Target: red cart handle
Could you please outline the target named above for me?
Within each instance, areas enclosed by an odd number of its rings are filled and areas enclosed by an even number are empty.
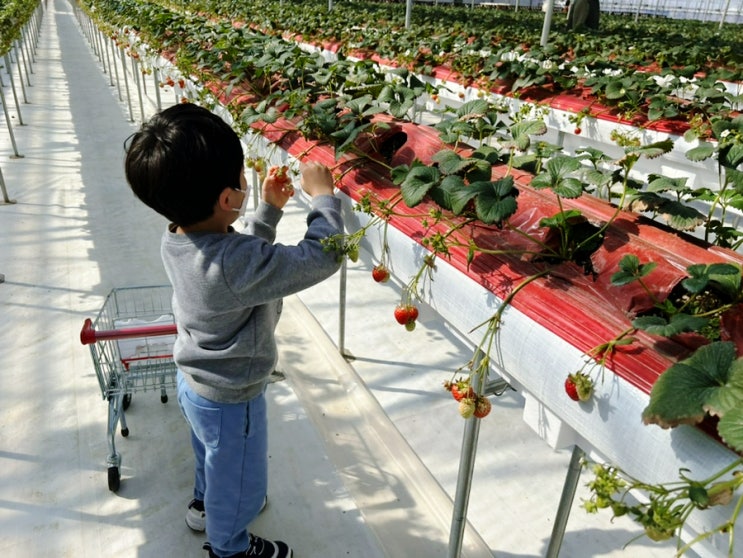
[[[177,330],[176,325],[172,323],[155,325],[150,325],[109,330],[94,331],[91,318],[87,318],[84,323],[80,335],[81,344],[85,345],[104,340],[120,339],[144,337],[170,335],[177,334]]]

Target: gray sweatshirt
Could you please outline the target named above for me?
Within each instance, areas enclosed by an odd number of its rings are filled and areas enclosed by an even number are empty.
[[[320,241],[343,232],[340,201],[332,195],[314,196],[307,220],[308,228],[303,240],[294,246],[275,244],[276,227],[284,212],[262,201],[249,218],[244,232],[176,234],[171,224],[161,240],[161,254],[166,272],[173,287],[173,308],[178,334],[174,347],[175,362],[194,392],[208,399],[225,403],[246,401],[261,393],[278,360],[274,332],[281,312],[282,297],[296,293],[329,277],[339,269],[341,256],[335,251],[327,251]]]

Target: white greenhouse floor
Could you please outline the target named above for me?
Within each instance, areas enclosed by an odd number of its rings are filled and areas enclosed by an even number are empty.
[[[127,415],[131,435],[115,439],[123,456],[121,489],[115,494],[107,489],[107,413],[88,349],[80,344],[79,332],[85,318],[95,316],[111,288],[165,283],[158,247],[164,221],[133,198],[123,175],[123,142],[138,126],[93,55],[67,0],[49,0],[20,122],[13,106],[8,107],[20,158],[14,158],[9,134],[0,134],[0,168],[13,204],[0,204],[0,386],[0,555],[16,558],[91,556],[158,558],[202,556],[203,537],[190,532],[183,519],[192,488],[192,459],[187,429],[173,397],[166,405],[153,393],[136,393]],[[250,528],[259,535],[287,540],[299,558],[445,557],[447,549],[464,422],[441,383],[471,355],[471,349],[433,315],[423,310],[418,329],[408,334],[391,317],[400,287],[376,284],[370,278],[371,260],[363,257],[349,267],[346,348],[356,359],[348,363],[337,354],[339,276],[287,300],[279,331],[283,380],[270,385],[270,505]],[[463,555],[532,558],[546,555],[571,451],[554,451],[522,421],[523,399],[517,392],[494,398],[493,414],[482,422],[468,516],[473,529],[466,536]],[[628,520],[611,522],[609,514],[587,515],[579,505],[588,494],[581,479],[562,545],[561,557],[670,557],[673,549],[642,539],[622,549],[640,530]],[[280,241],[293,242],[303,231],[305,210],[292,201],[280,226]],[[12,99],[4,69],[5,99]]]

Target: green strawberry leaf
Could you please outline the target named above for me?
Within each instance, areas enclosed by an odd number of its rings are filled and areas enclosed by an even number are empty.
[[[470,188],[474,188],[479,192],[475,202],[476,212],[479,219],[488,224],[500,224],[514,214],[517,209],[517,202],[518,190],[514,187],[513,176],[509,175],[494,182],[477,182],[470,185]]]
[[[647,187],[647,191],[652,192],[661,192],[674,191],[672,192],[684,191],[686,188],[687,177],[681,177],[673,178],[660,175],[651,175]]]
[[[736,352],[735,345],[730,342],[714,342],[699,349],[687,359],[673,365],[659,377],[652,388],[648,405],[641,414],[645,424],[656,424],[664,428],[685,424],[697,424],[706,416],[705,407],[717,390],[724,389],[730,375]]]
[[[687,267],[688,277],[682,281],[683,287],[689,292],[694,294],[702,292],[712,280],[717,283],[727,292],[732,291],[731,294],[737,293],[740,283],[740,277],[741,273],[739,268],[732,264],[722,263],[716,263],[714,264],[694,264]]]
[[[569,194],[574,193],[576,188],[575,181],[570,175],[580,169],[582,165],[579,159],[568,156],[557,156],[550,159],[547,163],[545,171],[535,176],[531,182],[531,186],[537,189],[550,188],[556,191],[564,189]],[[562,183],[567,180],[567,184]]]
[[[719,389],[712,392],[706,401],[704,407],[705,411],[714,416],[725,416],[729,412],[740,407],[743,402],[743,359],[738,358],[730,366],[726,384]]]
[[[700,211],[681,202],[664,198],[657,211],[668,224],[668,225],[677,230],[686,231],[692,231],[697,227],[705,223],[706,217]]]
[[[639,317],[633,320],[632,324],[635,328],[646,331],[651,334],[669,337],[687,331],[699,331],[710,321],[705,318],[682,313],[678,313],[671,316],[670,320],[666,322],[665,318],[658,316],[647,316]]]
[[[722,417],[718,423],[717,428],[718,433],[723,441],[730,447],[739,452],[743,452],[743,406],[739,402],[739,407],[730,410]]]
[[[501,159],[502,154],[501,154],[500,150],[488,145],[480,145],[472,154],[472,158],[479,159],[486,161],[491,165],[497,164]]]
[[[581,216],[582,215],[580,211],[575,209],[560,212],[552,216],[541,218],[539,224],[540,226],[567,230],[571,226],[570,220]]]
[[[739,165],[743,162],[743,143],[737,143],[732,145],[729,149],[725,151],[721,159],[720,163],[726,167],[735,169]]]
[[[454,151],[449,149],[445,149],[437,152],[432,156],[432,160],[437,163],[440,171],[446,175],[453,175],[467,167],[467,161]]]
[[[488,102],[483,99],[476,99],[474,100],[468,101],[463,104],[457,109],[456,114],[458,118],[466,117],[474,115],[483,115],[487,113],[488,109]]]
[[[422,166],[414,166],[408,173],[401,185],[401,191],[404,202],[411,208],[419,204],[425,197],[429,190],[440,182],[441,176],[439,171],[436,167]]]
[[[648,275],[658,264],[654,262],[649,262],[641,265],[639,259],[635,254],[628,254],[623,256],[619,263],[620,270],[612,275],[610,279],[612,285],[619,286],[628,284]]]
[[[672,151],[674,144],[673,140],[667,139],[627,150],[628,152],[644,156],[649,159],[654,159]]]
[[[448,201],[450,209],[457,215],[461,214],[468,202],[476,196],[478,192],[474,189],[466,186],[461,176],[454,175],[445,176],[441,182],[440,188]]]
[[[399,185],[403,182],[409,173],[410,168],[407,164],[402,164],[398,166],[393,168],[390,173],[393,184]],[[418,164],[423,164],[416,160],[413,162],[413,166],[415,166],[417,161]]]
[[[554,193],[566,199],[572,199],[580,197],[583,192],[583,186],[581,181],[576,178],[572,178],[568,177],[563,179],[557,184],[552,187]]]
[[[530,135],[542,135],[546,133],[548,129],[545,123],[541,120],[525,120],[516,123],[511,126],[510,131],[513,138],[513,143],[516,148],[522,151],[526,151],[531,143]]]
[[[703,161],[714,155],[715,148],[713,144],[709,142],[700,142],[699,145],[686,151],[685,154],[686,158],[691,161],[696,162]]]

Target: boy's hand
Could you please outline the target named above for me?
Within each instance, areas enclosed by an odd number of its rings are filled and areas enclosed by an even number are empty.
[[[321,195],[334,195],[334,184],[331,172],[326,165],[316,162],[310,162],[305,164],[300,164],[301,182],[302,189],[311,197]]]
[[[294,194],[294,190],[288,172],[288,167],[284,166],[275,166],[270,168],[263,182],[262,189],[262,196],[264,201],[280,209],[283,208],[288,201]]]

